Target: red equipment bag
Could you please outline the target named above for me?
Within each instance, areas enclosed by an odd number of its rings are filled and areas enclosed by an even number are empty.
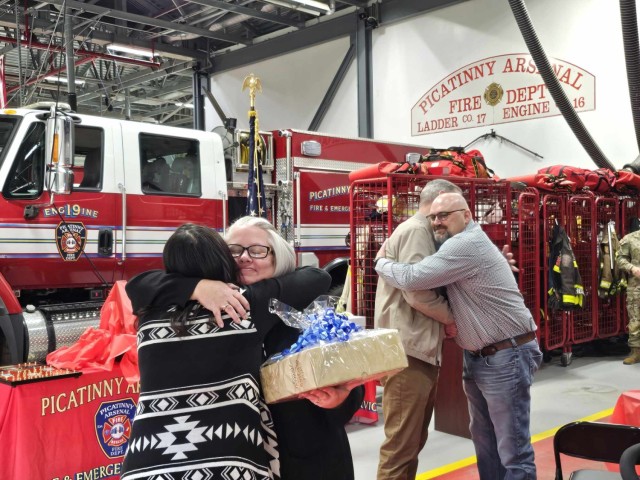
[[[624,170],[620,170],[615,173],[616,178],[613,184],[614,189],[620,192],[625,192],[630,189],[636,190],[640,190],[640,175]]]
[[[586,174],[591,171],[578,167],[557,165],[548,167],[538,170],[538,174],[543,174],[548,176],[548,178],[543,180],[543,183],[550,183],[562,188],[566,188],[573,192],[581,189],[585,186]]]
[[[388,174],[393,173],[414,173],[413,166],[406,162],[401,163],[395,162],[388,162],[380,162],[349,173],[349,182],[351,183],[357,180],[361,180],[384,177]]]
[[[536,178],[538,174],[532,174],[528,175],[511,177],[506,178],[505,180],[512,183],[521,183],[529,187],[538,187],[537,183]]]
[[[537,174],[507,178],[511,182],[519,182],[531,187],[549,191],[566,190],[573,192],[586,188],[594,192],[601,193],[609,192],[613,187],[616,180],[616,174],[608,169],[602,168],[593,171],[577,167],[563,166],[553,166],[538,170]]]
[[[473,150],[466,152],[461,148],[452,147],[446,150],[432,149],[427,157],[423,157],[420,167],[420,172],[424,174],[442,176],[449,175],[476,178],[491,178],[493,175],[493,171],[487,167],[482,154],[477,150]]]
[[[600,168],[593,171],[589,171],[585,172],[585,187],[594,192],[603,193],[607,193],[612,189],[616,179],[615,173],[608,169],[604,168]]]

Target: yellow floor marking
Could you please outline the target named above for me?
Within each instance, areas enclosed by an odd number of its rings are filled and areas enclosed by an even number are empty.
[[[476,463],[476,456],[472,456],[420,474],[416,476],[416,480],[429,480]],[[611,408],[577,420],[578,421],[596,421],[609,416],[613,414],[613,408]],[[560,426],[532,436],[531,440],[534,444],[539,441],[553,436],[561,426]]]

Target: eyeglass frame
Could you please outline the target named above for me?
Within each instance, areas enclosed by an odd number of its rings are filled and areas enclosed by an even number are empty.
[[[233,258],[241,258],[245,251],[246,251],[249,257],[255,259],[263,259],[268,257],[273,251],[273,247],[257,244],[253,244],[246,247],[238,244],[228,244],[231,254]],[[267,252],[262,256],[255,256],[248,250],[253,247],[259,247],[266,248]],[[243,250],[237,255],[236,255],[231,251],[231,247],[239,247]]]
[[[447,220],[452,213],[454,213],[468,210],[465,208],[461,208],[463,209],[458,209],[456,210],[439,212],[435,214],[426,215],[426,218],[433,222],[437,219],[441,222]]]

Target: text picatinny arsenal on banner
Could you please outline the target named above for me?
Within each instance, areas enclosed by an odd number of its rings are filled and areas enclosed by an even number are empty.
[[[506,54],[484,59],[462,67],[435,84],[420,98],[411,110],[411,130],[412,136],[553,116],[561,114],[529,54]],[[555,74],[577,112],[595,110],[595,77],[584,69],[562,60],[550,58],[550,63]]]

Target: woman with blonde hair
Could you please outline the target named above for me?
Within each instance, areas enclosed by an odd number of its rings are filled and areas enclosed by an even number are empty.
[[[295,253],[290,244],[281,237],[271,223],[262,218],[246,216],[239,219],[229,228],[225,240],[239,269],[239,280],[245,289],[242,293],[225,283],[155,271],[143,273],[130,281],[126,288],[135,310],[150,305],[183,304],[194,298],[220,318],[225,314],[239,321],[250,307],[252,321],[257,324],[273,321],[277,317],[269,312],[269,300],[275,298],[299,310],[303,309],[319,296],[327,293],[331,282],[331,276],[323,270],[310,267],[295,268]],[[304,399],[270,405],[280,452],[280,472],[283,480],[354,480],[353,464],[348,440],[344,427],[360,406],[363,396],[363,388],[338,387],[318,390],[314,402]],[[281,351],[294,343],[300,332],[279,322],[269,331],[263,343],[267,356]]]
[[[198,478],[210,475],[216,478],[247,478],[268,479],[279,478],[277,446],[270,413],[263,400],[259,382],[259,367],[262,356],[262,344],[266,334],[279,322],[274,318],[257,322],[246,320],[239,324],[233,323],[227,313],[221,317],[222,325],[217,325],[212,313],[193,300],[181,305],[150,306],[137,310],[138,359],[140,372],[140,394],[121,476],[122,480],[167,478],[179,472],[181,478]],[[238,267],[229,249],[218,233],[206,227],[186,223],[177,229],[167,242],[162,253],[166,274],[196,276],[226,283],[238,281]]]

